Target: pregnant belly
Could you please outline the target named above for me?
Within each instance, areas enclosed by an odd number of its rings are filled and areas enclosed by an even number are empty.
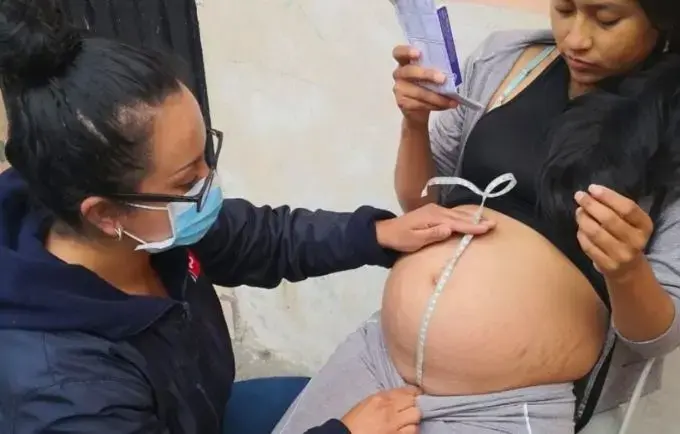
[[[606,330],[606,311],[588,280],[561,252],[534,230],[515,220],[487,209],[485,216],[498,222],[496,228],[489,234],[475,238],[461,257],[440,297],[431,320],[426,340],[423,385],[426,393],[438,395],[479,394],[541,384],[572,381],[585,376],[598,358]],[[417,340],[422,317],[441,271],[453,254],[460,238],[455,238],[401,258],[392,269],[386,283],[382,306],[381,321],[386,344],[392,360],[401,376],[409,383],[414,383]]]

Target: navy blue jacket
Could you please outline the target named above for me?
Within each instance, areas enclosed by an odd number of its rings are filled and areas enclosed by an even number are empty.
[[[222,417],[234,378],[234,360],[229,333],[213,284],[228,286],[247,285],[272,288],[284,279],[294,281],[367,265],[391,266],[396,254],[378,247],[375,232],[375,220],[392,217],[392,213],[362,206],[354,214],[258,207],[239,199],[225,199],[219,219],[209,234],[192,249],[175,249],[151,258],[171,297],[166,299],[126,295],[83,267],[65,264],[44,250],[44,241],[50,222],[30,204],[25,185],[12,169],[0,175],[0,434],[56,433],[119,434],[145,433],[221,434]],[[324,434],[348,432],[339,421],[332,421],[310,432]]]

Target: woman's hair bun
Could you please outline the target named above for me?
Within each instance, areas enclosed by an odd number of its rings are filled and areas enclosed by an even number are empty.
[[[29,85],[36,82],[43,82],[60,74],[63,69],[71,64],[81,50],[82,40],[79,32],[68,24],[57,0],[0,0],[0,76],[5,86],[16,84]]]

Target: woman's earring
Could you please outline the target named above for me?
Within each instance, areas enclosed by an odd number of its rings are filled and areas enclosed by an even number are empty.
[[[122,241],[123,237],[123,231],[121,227],[117,227],[115,231],[117,240],[120,241]]]
[[[663,52],[666,53],[670,50],[670,41],[668,38],[665,43]]]

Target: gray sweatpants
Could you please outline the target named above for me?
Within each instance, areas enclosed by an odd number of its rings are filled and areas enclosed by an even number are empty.
[[[513,434],[572,434],[574,430],[573,419],[575,399],[571,383],[530,387],[504,392],[473,396],[420,396],[417,402],[423,416],[419,434],[449,434],[453,433],[474,434],[506,433]],[[332,418],[340,418],[363,399],[382,390],[405,386],[390,360],[385,347],[377,313],[341,344],[323,368],[312,380],[292,405],[274,430],[275,434],[299,434]]]

